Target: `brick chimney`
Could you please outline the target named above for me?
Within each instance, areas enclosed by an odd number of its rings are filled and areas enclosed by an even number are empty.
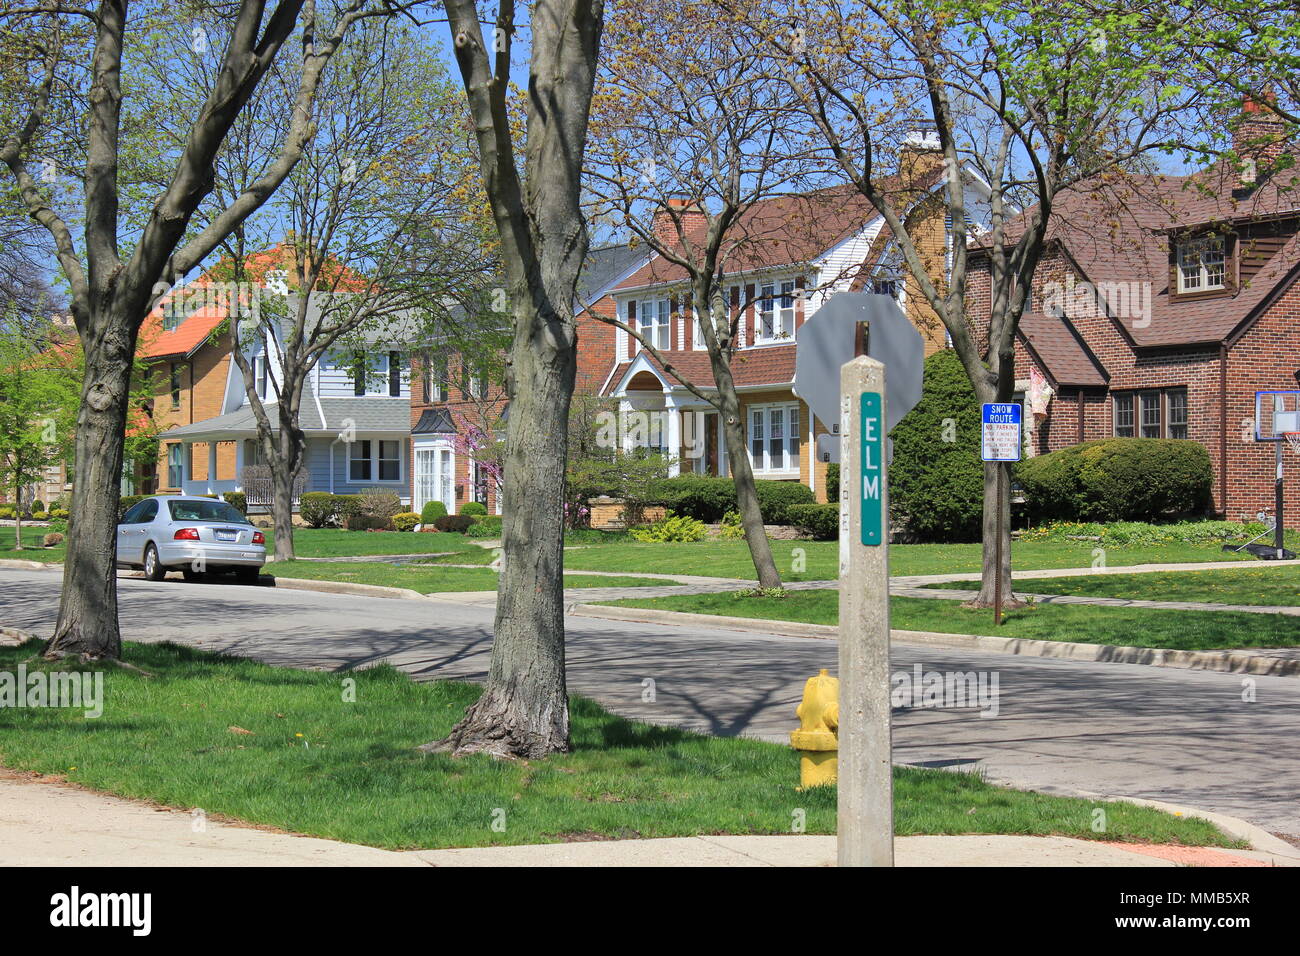
[[[1247,97],[1243,103],[1242,111],[1233,128],[1233,147],[1242,165],[1241,180],[1244,186],[1254,184],[1261,174],[1266,174],[1281,155],[1285,146],[1285,123],[1265,104],[1275,102],[1275,94],[1269,90],[1258,96]]]
[[[932,130],[918,130],[908,132],[899,150],[899,171],[903,184],[909,185],[930,174],[935,168],[943,165],[943,156],[937,132]]]
[[[707,216],[700,202],[682,197],[669,197],[665,207],[655,212],[653,223],[653,233],[657,241],[667,246],[676,245],[680,238],[680,234],[689,234],[706,223]]]

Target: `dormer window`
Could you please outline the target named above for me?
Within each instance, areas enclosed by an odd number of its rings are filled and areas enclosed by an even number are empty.
[[[1226,289],[1226,266],[1224,237],[1220,236],[1208,236],[1180,241],[1177,247],[1178,293],[1190,293]]]

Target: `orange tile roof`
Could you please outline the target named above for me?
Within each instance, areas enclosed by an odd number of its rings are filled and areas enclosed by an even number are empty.
[[[169,331],[162,328],[163,309],[160,305],[148,315],[142,326],[137,346],[137,354],[146,359],[159,359],[174,356],[188,356],[207,340],[213,330],[225,320],[227,313],[225,309],[217,306],[204,306],[184,318],[179,325]]]

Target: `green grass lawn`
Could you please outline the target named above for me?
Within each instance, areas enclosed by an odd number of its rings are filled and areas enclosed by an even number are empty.
[[[797,811],[806,814],[807,833],[833,833],[836,811],[834,787],[797,793],[798,758],[787,746],[736,738],[715,738],[627,721],[584,699],[572,699],[572,753],[537,761],[504,762],[483,756],[455,759],[415,752],[416,745],[443,736],[480,692],[476,686],[445,682],[418,684],[386,665],[346,674],[296,671],[170,645],[126,645],[126,657],[153,677],[117,669],[107,672],[104,716],[88,721],[78,709],[0,709],[0,764],[15,770],[56,774],[93,789],[310,835],[395,849],[530,843],[614,837],[789,833]],[[997,788],[970,774],[906,768],[894,772],[897,833],[964,833],[1060,834],[1078,838],[1237,846],[1210,823],[1122,803],[1106,804],[1107,831],[1093,833],[1091,801]],[[38,649],[32,641],[23,647],[0,647],[0,669],[12,671]],[[344,702],[344,677],[355,679],[355,703]],[[504,833],[491,828],[504,811]]]
[[[459,591],[484,591],[497,589],[498,573],[489,569],[445,567],[427,564],[413,564],[398,566],[376,562],[316,562],[295,561],[268,564],[262,574],[278,577],[350,582],[364,584],[408,588],[424,593]],[[565,587],[626,587],[661,586],[672,583],[657,579],[618,576],[612,577],[565,573]]]
[[[341,529],[320,529],[298,528],[294,531],[295,554],[300,557],[332,557],[473,551],[480,551],[472,539],[460,534],[435,532],[349,531]],[[273,549],[268,539],[268,551]]]
[[[1300,565],[1273,568],[1257,567],[1197,571],[1163,572],[1117,575],[1101,575],[1021,580],[1015,586],[1031,593],[1112,597],[1164,601],[1188,601],[1227,604],[1288,606],[1300,606]]]
[[[62,562],[66,551],[65,543],[48,549],[42,546],[43,537],[52,530],[43,526],[35,526],[24,524],[23,531],[24,550],[18,551],[14,550],[15,538],[15,529],[12,525],[0,526],[0,558],[24,560],[51,563]]]
[[[1276,614],[1183,611],[1045,604],[1005,612],[1002,627],[994,625],[992,610],[963,609],[958,602],[935,599],[896,597],[891,598],[891,625],[894,629],[1002,636],[1017,638],[1189,650],[1249,647],[1300,646],[1300,618]],[[628,599],[605,603],[685,612],[834,625],[838,622],[838,592],[833,589],[814,591],[791,591],[783,598],[744,597],[735,593]]]
[[[706,540],[701,542],[656,544],[622,540],[611,543],[577,544],[565,549],[565,565],[567,569],[690,574],[753,580],[755,575],[748,549],[743,541]],[[981,545],[977,543],[894,545],[890,549],[891,574],[896,576],[947,573],[979,573],[981,566]],[[770,546],[785,581],[834,580],[838,573],[838,542],[772,540]],[[1106,561],[1111,566],[1166,562],[1195,562],[1229,560],[1253,560],[1222,552],[1218,543],[1107,546]],[[1011,557],[1015,569],[1090,567],[1096,543],[1053,540],[1014,542]],[[476,555],[466,554],[434,560],[443,563],[491,563],[491,551]]]

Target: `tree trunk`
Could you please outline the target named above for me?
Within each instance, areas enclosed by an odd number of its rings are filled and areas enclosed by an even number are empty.
[[[479,753],[528,759],[570,750],[566,681],[563,591],[563,502],[567,453],[567,422],[576,369],[576,350],[572,344],[542,344],[539,329],[548,323],[534,315],[528,332],[516,335],[512,352],[509,394],[510,412],[505,453],[502,542],[504,554],[500,576],[489,677],[483,694],[444,740],[424,745],[423,750],[461,755]]]
[[[1011,589],[1010,486],[1009,477],[1004,477],[1001,490],[1001,509],[1002,523],[998,522],[998,493],[997,470],[1008,467],[1002,463],[985,462],[984,467],[984,497],[982,521],[982,574],[980,591],[977,597],[965,605],[969,607],[992,607],[995,602],[995,588],[1000,574],[1003,607],[1021,607],[1023,603],[1014,597]],[[1001,537],[1001,561],[997,561],[997,543]]]
[[[117,610],[115,543],[123,454],[123,442],[135,337],[126,330],[130,323],[109,319],[99,335],[86,336],[88,341],[98,341],[98,347],[87,349],[75,444],[75,473],[60,607],[55,633],[43,652],[47,660],[78,656],[84,661],[121,658],[122,649]]]
[[[728,367],[720,360],[712,364],[721,406],[721,416],[727,448],[728,461],[736,491],[738,508],[759,585],[763,588],[782,588],[782,580],[774,561],[766,534],[751,464],[748,456],[739,399]]]
[[[23,550],[22,535],[22,512],[21,489],[17,489],[15,496],[15,539],[14,550],[19,551]]]
[[[274,557],[276,562],[291,561],[295,556],[293,537],[293,504],[294,472],[282,462],[276,462],[270,467],[272,482],[272,503],[271,508],[274,539]]]

